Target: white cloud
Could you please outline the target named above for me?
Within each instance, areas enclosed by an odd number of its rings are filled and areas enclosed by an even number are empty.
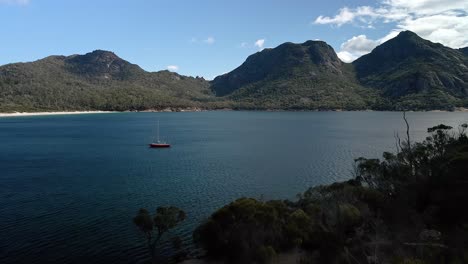
[[[319,16],[315,21],[314,23],[319,24],[335,24],[339,26],[350,22],[353,21],[356,15],[350,10],[346,7],[339,10],[339,14],[332,18],[330,17]]]
[[[377,11],[373,8],[369,6],[361,6],[354,9],[349,9],[351,8],[345,7],[340,9],[338,14],[334,17],[318,16],[314,22],[316,24],[334,24],[338,26],[342,26],[344,24],[350,23],[358,20],[359,22],[369,24],[365,27],[371,26],[371,21],[375,20],[379,15],[379,11]]]
[[[200,43],[204,43],[210,45],[214,44],[216,40],[215,39],[214,37],[210,36],[205,39],[201,39],[194,37],[192,37],[189,41],[189,43],[195,44],[195,43],[199,44]]]
[[[337,52],[337,56],[344,62],[346,62],[348,63],[353,61],[358,58],[357,57],[349,52],[345,51],[339,51],[341,52]]]
[[[31,2],[28,0],[0,0],[0,4],[5,4],[16,5],[20,5],[24,6],[29,4]]]
[[[439,15],[435,15],[406,20],[399,28],[412,31],[425,38],[435,42],[438,42],[450,47],[457,48],[468,46],[468,16],[456,16],[441,14]]]
[[[242,42],[240,45],[241,48],[243,48],[247,47],[248,43],[246,42]]]
[[[210,36],[209,38],[208,36],[208,38],[204,40],[204,42],[210,45],[214,43],[215,42],[215,38]]]
[[[255,41],[254,46],[259,48],[261,51],[264,47],[265,41],[265,39],[259,39]]]
[[[175,65],[169,65],[168,67],[167,65],[167,70],[172,71],[173,71],[173,72],[178,70],[179,68],[179,66]]]
[[[353,8],[344,7],[340,9],[334,17],[322,16],[316,17],[314,24],[331,24],[339,27],[345,24],[352,24],[366,28],[374,28],[376,23],[394,23],[395,27],[387,36],[381,39],[388,39],[396,35],[395,31],[410,30],[424,38],[434,42],[438,42],[453,48],[458,48],[468,46],[468,1],[464,0],[383,0],[374,7],[364,6]]]
[[[379,44],[378,41],[372,40],[367,38],[366,35],[359,35],[353,37],[345,42],[341,44],[341,50],[337,54],[340,59],[345,62],[351,62],[361,56],[368,53]]]
[[[395,10],[402,11],[411,12],[416,14],[425,15],[432,15],[454,10],[467,10],[468,6],[468,2],[465,0],[414,0],[410,1],[406,0],[387,0],[383,2],[383,4]]]
[[[337,54],[340,59],[345,62],[351,62],[363,55],[370,53],[375,47],[398,35],[399,31],[392,31],[382,38],[376,40],[368,39],[366,35],[361,35],[355,36],[340,45],[340,50]]]
[[[379,44],[375,41],[367,38],[366,35],[359,35],[353,37],[341,45],[341,49],[344,50],[355,53],[359,53],[364,54],[369,52]]]
[[[378,44],[381,44],[397,36],[401,31],[402,30],[395,29],[391,31],[389,32],[391,33],[389,33],[385,36],[379,39]]]

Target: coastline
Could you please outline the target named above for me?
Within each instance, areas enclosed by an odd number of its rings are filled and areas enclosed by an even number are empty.
[[[25,116],[23,117],[30,116],[37,116],[58,115],[69,115],[84,114],[88,114],[109,113],[117,113],[113,111],[55,111],[53,112],[22,112],[4,113],[0,113],[0,117],[20,117]]]
[[[269,109],[254,110],[250,109],[234,109],[230,108],[214,109],[190,108],[165,108],[163,109],[150,109],[138,111],[133,111],[129,110],[125,111],[66,111],[40,112],[20,112],[4,113],[0,113],[0,118],[5,117],[20,117],[37,116],[60,115],[92,114],[109,113],[126,113],[133,112],[137,113],[162,112],[195,112],[218,111],[248,111],[271,112],[357,112],[380,112],[376,110],[367,109],[361,110],[345,110],[341,109],[325,110],[291,110]],[[468,108],[464,108],[460,107],[453,110],[454,111],[442,110],[424,110],[418,111],[410,110],[406,112],[468,112]],[[401,112],[399,111],[389,111],[392,112]],[[383,112],[388,112],[386,111],[380,111]]]

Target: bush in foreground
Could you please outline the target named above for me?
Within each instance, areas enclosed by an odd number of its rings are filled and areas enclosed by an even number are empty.
[[[464,124],[456,131],[444,124],[427,129],[429,134],[423,142],[411,143],[409,136],[404,140],[397,139],[397,153],[383,153],[383,160],[361,158],[355,159],[355,178],[346,182],[311,188],[299,195],[298,201],[260,201],[249,198],[241,198],[218,210],[194,232],[195,242],[206,250],[208,256],[236,263],[268,263],[277,254],[293,248],[300,248],[308,254],[302,258],[301,263],[468,263],[468,212],[466,208],[468,201],[468,138],[465,132],[468,126]]]

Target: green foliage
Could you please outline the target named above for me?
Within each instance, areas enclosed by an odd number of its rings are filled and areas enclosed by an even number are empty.
[[[212,88],[216,94],[224,96],[233,101],[240,102],[243,108],[258,109],[279,109],[300,110],[304,109],[325,110],[343,109],[350,110],[365,109],[377,103],[379,96],[374,90],[361,87],[356,80],[352,65],[342,63],[338,58],[332,48],[322,41],[309,41],[302,44],[285,43],[274,49],[266,49],[249,57],[244,64],[227,74],[217,77],[212,82]]]
[[[273,247],[269,246],[262,246],[257,249],[257,250],[254,257],[255,262],[261,264],[266,264],[271,262],[272,260],[276,255],[276,253]]]
[[[214,98],[209,88],[209,83],[202,78],[195,78],[183,76],[166,71],[154,72],[147,72],[136,65],[124,61],[111,52],[96,51],[84,55],[62,56],[53,56],[29,63],[19,63],[0,66],[0,112],[23,111],[82,110],[113,110],[117,111],[174,108],[172,109],[223,107],[223,100]]]
[[[153,226],[154,224],[150,214],[149,213],[146,209],[143,208],[139,210],[139,211],[133,220],[134,224],[148,237],[151,237],[151,233],[153,230]]]
[[[171,207],[158,207],[156,211],[156,215],[155,215],[153,220],[154,224],[158,231],[158,233],[162,234],[173,228],[180,222],[184,220],[185,220],[186,216],[185,212],[175,207],[169,206]]]
[[[464,75],[468,62],[467,57],[461,52],[423,39],[411,32],[407,31],[401,33],[396,37],[375,48],[370,54],[365,55],[353,62],[360,82],[366,86],[379,89],[384,97],[395,102],[394,109],[401,110],[419,110],[436,109],[451,110],[456,107],[465,106],[468,93],[468,82]]]
[[[156,261],[156,247],[158,243],[161,239],[165,233],[177,226],[181,222],[185,220],[186,216],[185,212],[177,207],[170,206],[168,207],[158,207],[155,214],[153,218],[151,216],[148,210],[141,208],[133,219],[134,224],[143,232],[147,241],[147,245],[153,261]],[[178,251],[181,246],[180,238],[173,238],[173,244]],[[156,233],[153,232],[155,229]]]
[[[285,43],[273,49],[267,49],[252,55],[240,66],[231,72],[217,77],[211,83],[211,87],[218,96],[224,96],[233,101],[238,102],[242,109],[277,109],[300,110],[306,109],[321,110],[332,110],[336,109],[353,110],[371,109],[378,110],[427,110],[434,109],[449,110],[468,106],[468,83],[464,75],[468,63],[468,59],[460,52],[422,39],[412,32],[402,32],[399,36],[383,44],[367,55],[363,56],[351,64],[341,63],[331,47],[321,41],[308,41],[301,44]]]
[[[344,203],[339,205],[339,212],[342,223],[339,223],[346,226],[356,226],[359,222],[361,219],[361,212],[354,206],[353,205]]]
[[[405,259],[395,261],[395,264],[425,264],[425,262],[421,260],[414,258],[403,258]]]
[[[206,250],[208,255],[240,263],[268,263],[273,252],[281,253],[293,247],[301,248],[310,254],[300,261],[307,263],[461,263],[466,259],[468,244],[468,212],[464,209],[468,201],[468,138],[465,132],[468,125],[461,124],[456,134],[450,126],[440,125],[428,129],[429,135],[426,140],[416,143],[403,142],[397,153],[384,152],[383,160],[360,158],[356,159],[355,178],[346,182],[310,188],[298,196],[298,201],[271,201],[263,202],[247,198],[240,199],[218,210],[194,232],[195,241]]]
[[[351,64],[341,62],[332,48],[323,41],[308,41],[301,44],[285,43],[273,49],[265,49],[252,55],[239,67],[208,82],[202,78],[182,76],[168,71],[146,72],[138,66],[121,59],[111,52],[98,50],[84,55],[62,56],[51,56],[34,62],[9,64],[0,67],[0,112],[25,111],[90,110],[138,111],[151,109],[158,110],[169,108],[175,111],[188,108],[215,109],[276,110],[424,110],[438,109],[451,111],[459,107],[468,107],[468,82],[466,76],[468,58],[465,54],[466,49],[455,50],[420,38],[412,32],[402,32],[399,36],[379,46],[369,54],[363,56]]]
[[[301,209],[296,209],[288,205],[281,201],[275,201],[263,202],[248,198],[242,198],[220,209],[212,215],[208,221],[197,228],[193,235],[196,243],[206,249],[211,256],[223,258],[233,261],[247,263],[254,261],[265,263],[274,256],[276,251],[283,250],[308,243],[313,239],[313,232],[317,229],[311,217]]]
[[[258,253],[258,250],[262,250],[269,247],[278,248],[281,243],[282,228],[281,224],[285,221],[287,207],[281,202],[270,202],[266,203],[258,201],[254,199],[242,198],[220,209],[212,215],[208,221],[196,229],[194,233],[194,239],[196,243],[204,247],[212,256],[224,256],[230,259],[240,261],[253,261]]]

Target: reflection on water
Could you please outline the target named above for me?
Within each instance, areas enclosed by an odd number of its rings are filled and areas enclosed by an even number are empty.
[[[127,263],[144,262],[148,257],[140,235],[130,220],[141,206],[153,210],[160,205],[174,205],[186,210],[188,218],[177,231],[189,245],[193,228],[217,208],[232,200],[243,196],[260,197],[267,199],[292,199],[309,186],[328,183],[349,178],[353,159],[360,156],[379,157],[382,151],[394,151],[394,132],[398,130],[403,134],[404,124],[400,113],[380,112],[202,112],[198,113],[132,113],[6,118],[0,119],[0,252],[2,263],[84,263]],[[442,123],[455,126],[468,120],[467,113],[427,113],[408,113],[414,139],[424,139],[426,127]],[[172,149],[149,149],[147,145],[153,137],[157,120],[160,120],[161,138],[172,144]]]

